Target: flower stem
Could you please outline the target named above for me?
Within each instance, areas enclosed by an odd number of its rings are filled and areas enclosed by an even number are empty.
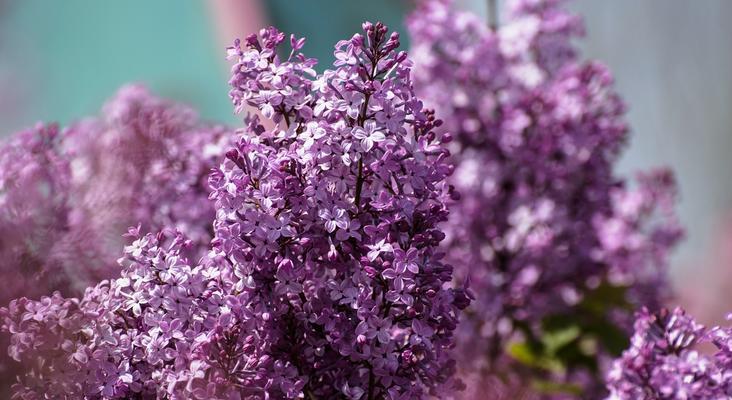
[[[495,32],[498,27],[498,13],[497,0],[487,0],[487,4],[488,24],[490,29]]]
[[[356,185],[355,198],[354,202],[358,210],[360,208],[360,201],[363,183],[363,160],[364,159],[360,158],[358,164],[358,173]]]
[[[374,395],[375,377],[372,369],[370,369],[369,372],[369,377],[368,396],[368,400],[372,400],[374,399]]]

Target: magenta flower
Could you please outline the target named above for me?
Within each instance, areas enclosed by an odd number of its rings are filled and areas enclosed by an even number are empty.
[[[6,306],[11,299],[24,296],[38,298],[58,290],[65,294],[81,294],[87,286],[96,284],[100,279],[119,275],[120,267],[115,262],[125,241],[122,236],[128,226],[140,224],[147,230],[173,226],[187,233],[197,245],[188,249],[195,258],[204,254],[212,235],[213,204],[208,200],[207,174],[221,155],[228,139],[224,128],[203,125],[197,122],[194,113],[186,107],[154,97],[140,86],[123,87],[107,104],[100,116],[60,129],[53,125],[41,125],[13,136],[0,145],[0,276],[9,284],[0,294],[0,306]],[[0,356],[0,397],[10,396],[4,390],[14,382],[15,367],[7,356]],[[7,347],[6,339],[1,337],[0,346]]]
[[[247,381],[252,373],[241,348],[225,348],[225,355],[211,354],[213,346],[230,346],[231,340],[222,342],[223,331],[211,329],[221,321],[231,320],[228,295],[222,291],[224,277],[219,268],[209,262],[196,266],[191,266],[181,254],[192,243],[179,235],[133,236],[134,242],[120,261],[122,271],[120,277],[88,289],[81,300],[63,298],[57,293],[38,302],[22,298],[11,302],[9,308],[0,310],[2,328],[13,334],[9,354],[26,369],[12,389],[17,398],[57,397],[122,399],[135,398],[200,398],[204,392],[207,398],[228,399],[234,393],[253,396],[262,392]],[[237,355],[235,367],[222,357]],[[36,315],[41,308],[44,315]]]

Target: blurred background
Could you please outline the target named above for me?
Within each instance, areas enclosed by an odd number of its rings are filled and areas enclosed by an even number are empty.
[[[403,18],[412,5],[409,1],[371,0],[367,2],[347,2],[331,0],[290,1],[220,0],[182,2],[175,0],[109,2],[24,0],[0,0],[0,137],[39,121],[57,121],[63,124],[97,112],[104,100],[113,94],[120,85],[132,81],[146,83],[155,93],[192,104],[205,119],[236,125],[239,118],[234,116],[227,94],[228,67],[224,55],[225,46],[267,24],[275,24],[285,32],[308,37],[305,52],[326,62],[331,59],[332,46],[337,40],[351,36],[364,20],[380,20],[403,33]],[[617,171],[624,174],[664,164],[674,168],[681,187],[680,215],[688,236],[673,258],[673,274],[682,302],[709,321],[732,307],[732,160],[728,153],[732,148],[732,23],[732,0],[693,2],[686,0],[577,0],[569,6],[584,17],[589,35],[580,44],[586,58],[595,58],[609,65],[616,77],[618,89],[630,107],[628,118],[634,133]],[[460,5],[486,15],[484,0],[460,0]]]

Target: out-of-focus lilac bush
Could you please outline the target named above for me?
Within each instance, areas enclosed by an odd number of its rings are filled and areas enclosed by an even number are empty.
[[[196,255],[204,255],[212,235],[213,206],[208,199],[207,176],[223,154],[231,135],[224,127],[201,125],[192,109],[156,97],[140,86],[128,86],[121,89],[105,106],[100,117],[91,118],[62,129],[55,125],[40,125],[13,136],[0,148],[0,272],[16,283],[0,296],[0,303],[5,305],[11,299],[22,295],[36,297],[58,290],[65,294],[81,293],[84,288],[120,272],[116,262],[123,244],[122,235],[129,226],[140,224],[147,230],[157,230],[171,226],[189,235],[197,247]]]
[[[231,141],[231,132],[222,127],[199,123],[193,110],[154,96],[141,86],[123,87],[104,107],[101,116],[88,119],[63,129],[55,125],[40,125],[15,135],[0,146],[0,277],[8,283],[0,293],[0,306],[6,306],[11,299],[21,297],[38,298],[56,291],[66,295],[75,295],[102,279],[119,275],[120,268],[116,261],[124,243],[122,235],[130,225],[140,224],[146,229],[157,230],[167,226],[174,227],[190,235],[194,244],[188,248],[190,257],[199,257],[205,253],[213,233],[214,208],[208,197],[207,175],[223,155],[227,141]],[[11,363],[4,354],[0,360],[3,388],[11,381]],[[0,344],[8,346],[3,337]]]
[[[105,106],[101,118],[83,122],[68,138],[67,148],[75,155],[72,161],[74,180],[80,188],[78,204],[84,208],[81,212],[96,220],[96,224],[106,227],[115,226],[114,241],[131,225],[139,223],[145,231],[158,230],[164,227],[179,229],[192,241],[196,249],[195,258],[204,254],[213,235],[211,220],[215,210],[208,198],[210,190],[207,183],[208,174],[217,166],[232,141],[233,131],[223,126],[199,122],[194,109],[153,96],[143,86],[133,85],[122,88]]]
[[[458,364],[474,386],[485,386],[492,375],[500,377],[510,386],[524,387],[528,379],[540,394],[565,396],[577,392],[592,397],[603,390],[601,367],[608,355],[619,354],[630,336],[632,309],[641,305],[656,309],[667,295],[666,268],[668,253],[682,235],[673,212],[675,192],[673,175],[664,169],[641,174],[635,184],[613,174],[613,166],[628,138],[623,102],[613,90],[611,73],[597,62],[581,62],[571,40],[584,32],[581,19],[563,9],[561,0],[519,0],[510,2],[498,28],[492,27],[471,13],[457,11],[449,0],[424,1],[409,19],[415,63],[415,90],[445,123],[439,130],[450,133],[454,139],[450,148],[457,169],[450,180],[460,194],[460,200],[452,204],[445,249],[459,279],[467,279],[476,298],[458,329]]]
[[[14,398],[25,399],[50,398],[84,398],[105,399],[156,398],[156,393],[175,392],[180,385],[186,393],[188,377],[196,374],[197,366],[190,357],[193,344],[210,334],[222,306],[223,296],[212,277],[217,275],[205,266],[192,266],[181,254],[191,243],[178,234],[140,235],[135,228],[129,234],[136,240],[125,249],[125,256],[120,261],[121,277],[88,288],[81,299],[65,298],[58,293],[35,301],[24,298],[12,301],[9,308],[0,312],[4,317],[3,328],[13,334],[9,354],[24,368],[13,388]]]
[[[2,302],[5,306],[9,300],[24,294],[36,295],[55,288],[68,282],[59,274],[47,272],[46,260],[56,257],[53,245],[61,241],[68,222],[71,179],[70,157],[61,149],[59,128],[54,125],[39,125],[34,128],[17,134],[0,148],[0,230],[0,270],[5,281],[14,283],[3,290]],[[44,287],[39,287],[37,280],[46,278],[52,280]],[[52,269],[54,273],[58,264],[54,259]]]

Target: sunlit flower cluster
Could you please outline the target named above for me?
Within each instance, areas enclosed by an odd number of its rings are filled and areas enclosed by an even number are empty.
[[[253,355],[267,372],[262,378],[273,382],[269,395],[286,397],[337,398],[422,398],[448,385],[455,364],[448,355],[459,310],[469,303],[464,291],[444,288],[452,278],[452,267],[443,263],[436,247],[445,236],[436,225],[448,217],[445,204],[452,190],[444,183],[452,168],[444,162],[449,153],[440,144],[446,139],[432,131],[438,122],[412,93],[409,62],[404,52],[398,52],[399,38],[380,24],[364,23],[364,32],[336,44],[334,68],[317,75],[313,70],[315,62],[299,53],[303,40],[290,39],[292,50],[286,60],[276,56],[285,35],[271,28],[228,50],[234,62],[231,96],[238,108],[253,107],[275,127],[266,130],[257,117],[249,118],[247,132],[229,153],[221,169],[210,176],[217,207],[215,250],[228,262],[238,279],[235,290],[251,315],[239,317],[253,319],[260,342]]]
[[[209,178],[215,212],[212,250],[198,261],[185,255],[196,245],[180,233],[140,234],[136,227],[128,233],[134,240],[120,260],[121,276],[88,289],[80,300],[67,299],[58,294],[35,301],[22,298],[3,311],[3,328],[13,335],[9,354],[26,369],[14,388],[17,398],[33,398],[45,394],[92,398],[192,398],[209,399],[262,398],[426,398],[460,386],[452,377],[456,365],[449,355],[460,310],[471,302],[463,289],[451,289],[452,267],[442,262],[438,246],[444,235],[437,225],[448,218],[446,204],[453,191],[444,181],[451,172],[443,142],[448,139],[432,130],[439,122],[412,92],[409,63],[405,53],[396,51],[400,41],[382,25],[365,23],[364,32],[337,44],[334,68],[318,75],[313,72],[314,61],[299,53],[303,40],[291,39],[292,53],[284,60],[276,54],[285,36],[271,27],[228,50],[234,63],[231,96],[237,109],[255,108],[273,128],[260,124],[258,115],[247,117],[247,127]],[[160,137],[169,131],[149,120],[137,119],[142,126],[154,127]],[[124,119],[129,109],[115,107],[114,115]],[[180,216],[168,214],[169,221],[180,222]],[[175,181],[184,181],[167,173],[161,174]],[[166,202],[152,198],[158,207]]]
[[[87,289],[81,300],[64,298],[58,293],[35,302],[24,298],[12,301],[8,309],[0,311],[4,328],[13,334],[8,353],[26,369],[13,388],[15,397],[21,399],[52,398],[97,398],[102,399],[165,398],[166,394],[184,396],[179,398],[207,398],[218,377],[215,371],[210,371],[211,378],[204,381],[201,374],[208,370],[190,355],[195,353],[208,354],[208,337],[216,334],[213,329],[225,307],[225,299],[220,290],[218,269],[205,265],[193,266],[182,254],[191,243],[177,233],[140,236],[136,229],[131,229],[130,234],[135,241],[125,249],[125,256],[119,260],[122,271],[119,277]]]
[[[400,49],[400,37],[380,23],[363,23],[363,32],[336,43],[333,64],[320,73],[302,50],[306,41],[269,27],[226,49],[231,66],[230,95],[235,112],[245,114],[240,130],[202,123],[191,108],[156,97],[139,85],[124,86],[96,116],[65,127],[39,124],[0,145],[0,278],[9,283],[0,293],[0,345],[9,351],[0,360],[0,395],[19,400],[62,399],[354,399],[611,399],[720,399],[732,397],[732,328],[701,326],[681,310],[663,311],[669,295],[667,258],[683,234],[675,215],[676,189],[673,174],[665,168],[638,173],[635,180],[616,175],[613,168],[629,138],[624,106],[606,66],[581,60],[572,41],[585,32],[580,18],[563,9],[563,0],[511,0],[503,17],[490,23],[456,9],[450,0],[423,0],[408,19],[414,62]],[[715,354],[705,355],[698,345],[717,348]]]
[[[106,104],[100,117],[90,118],[62,129],[55,125],[39,125],[12,137],[0,147],[0,272],[17,284],[0,294],[0,303],[5,305],[10,299],[21,296],[37,297],[59,289],[65,294],[80,293],[88,286],[117,274],[119,270],[115,261],[120,255],[123,244],[122,235],[128,227],[140,223],[145,230],[157,230],[167,227],[177,228],[193,239],[199,256],[205,253],[212,235],[213,204],[208,200],[207,176],[224,153],[232,134],[221,127],[199,124],[192,109],[150,95],[144,87],[131,85],[123,88]]]

